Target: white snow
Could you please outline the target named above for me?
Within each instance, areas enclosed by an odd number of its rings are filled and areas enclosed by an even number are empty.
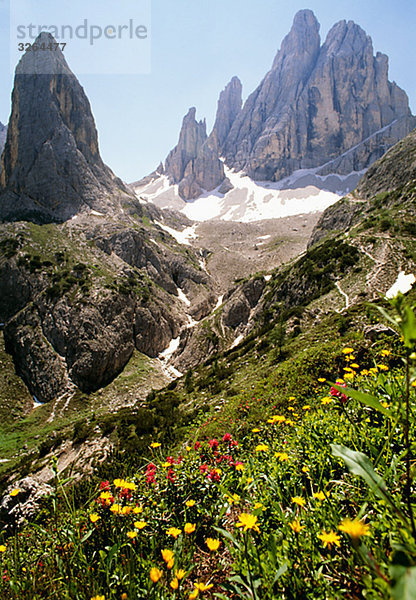
[[[180,336],[176,337],[178,338],[173,338],[168,346],[164,351],[159,354],[159,359],[163,359],[166,360],[170,358],[178,348],[179,346],[180,340]]]
[[[170,234],[171,236],[175,238],[178,243],[184,245],[190,245],[190,240],[198,237],[195,230],[197,225],[190,226],[181,231],[176,230],[168,226],[156,221],[156,224],[160,226],[164,230]]]
[[[270,238],[272,236],[269,234],[267,235],[260,236],[256,239],[262,240],[266,240]]]
[[[403,294],[407,293],[415,282],[416,278],[414,274],[410,274],[406,275],[404,271],[401,271],[398,276],[396,281],[386,293],[385,296],[390,299],[396,296],[399,292]]]
[[[266,282],[270,280],[272,277],[272,275],[266,275],[265,274],[264,279]]]
[[[241,333],[234,341],[231,347],[232,348],[236,347],[243,339],[244,337]]]
[[[213,310],[215,311],[216,310],[222,305],[223,301],[224,295],[220,295],[218,299],[216,305]]]
[[[192,305],[191,304],[191,302],[189,299],[185,294],[181,288],[177,287],[178,296],[180,300],[186,304],[188,306]]]
[[[42,406],[43,404],[42,402],[38,401],[36,397],[34,395],[33,398],[33,407],[36,408]]]

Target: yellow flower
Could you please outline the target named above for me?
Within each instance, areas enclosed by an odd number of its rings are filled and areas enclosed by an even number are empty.
[[[113,497],[112,496],[111,492],[107,491],[102,491],[99,497],[99,498],[103,500],[109,500]]]
[[[121,507],[120,505],[115,503],[110,507],[110,511],[114,513],[115,514],[119,514],[121,511]]]
[[[186,574],[186,571],[182,569],[178,569],[180,570],[175,570],[175,575],[176,579],[180,580],[184,578]]]
[[[220,545],[220,541],[216,539],[211,538],[207,538],[206,541],[206,543],[210,551],[214,552],[217,551]]]
[[[152,567],[150,571],[150,578],[153,583],[157,583],[162,576],[163,572],[156,567]]]
[[[300,533],[300,532],[305,526],[300,524],[300,521],[296,520],[295,520],[290,523],[289,522],[289,527],[296,533]]]
[[[344,377],[346,381],[347,380],[351,380],[354,379],[355,373],[356,372],[351,372],[353,373],[346,373]]]
[[[291,401],[295,401],[297,399],[293,396],[292,396],[287,400]]]
[[[287,453],[283,452],[277,452],[275,455],[275,457],[279,459],[279,461],[283,462],[289,460],[289,456]]]
[[[322,378],[318,378],[318,382],[322,383],[326,382],[326,379],[321,377]]]
[[[252,477],[248,477],[246,481],[246,482],[248,485],[252,483],[254,480]]]
[[[327,547],[331,548],[333,545],[340,546],[340,536],[337,534],[332,530],[328,533],[327,534],[324,530],[321,534],[317,534],[317,536],[322,542],[325,548]]]
[[[150,447],[154,449],[155,449],[161,446],[161,444],[156,442],[152,442],[154,443],[151,443]]]
[[[170,535],[176,539],[181,533],[181,530],[175,527],[171,527],[167,530],[166,534]]]
[[[253,428],[252,431],[252,433],[259,433],[260,431],[260,429],[258,428]]]
[[[266,509],[262,503],[260,502],[256,502],[253,507],[254,510],[256,510],[260,508],[262,508],[263,511],[266,510]]]
[[[364,376],[367,376],[369,373],[370,372],[366,369],[362,369],[360,374]]]
[[[20,489],[16,488],[17,489],[13,489],[10,493],[10,496],[14,497],[18,495],[20,493]]]
[[[384,357],[390,356],[391,355],[391,351],[385,349],[381,351],[381,355]]]
[[[347,347],[342,349],[342,352],[347,355],[348,354],[352,354],[354,351],[354,349],[349,347]]]
[[[325,500],[326,496],[325,496],[324,492],[320,491],[320,492],[313,493],[313,497],[318,500],[321,501]]]
[[[120,509],[121,514],[126,515],[130,514],[130,512],[134,509],[130,506],[125,506]]]
[[[133,539],[139,534],[135,531],[129,531],[128,533],[127,531],[127,536],[131,539]]]
[[[132,512],[135,514],[139,514],[143,512],[143,507],[139,506],[141,507],[135,506],[137,507],[134,507]]]
[[[177,590],[179,586],[179,582],[177,578],[174,578],[170,583],[170,585],[173,590]]]
[[[115,487],[123,487],[124,481],[123,479],[115,479],[113,482]]]
[[[137,521],[135,522],[134,523],[134,527],[140,530],[147,526],[149,524],[145,521]]]
[[[96,523],[101,517],[97,514],[95,513],[93,513],[89,515],[90,520],[92,523]]]
[[[286,408],[288,409],[287,410],[292,412],[295,411],[295,408],[291,406],[290,406]]]
[[[257,526],[258,517],[247,513],[241,513],[239,516],[239,520],[240,522],[236,524],[236,527],[244,527],[244,531],[251,530],[249,529],[254,529],[255,531],[260,532],[258,525]]]
[[[305,405],[301,408],[306,411],[307,411],[311,409],[311,406],[309,405]]]
[[[205,584],[201,582],[202,583],[196,583],[194,584],[195,588],[202,592],[211,589],[213,586],[213,584]]]
[[[389,369],[389,367],[387,365],[381,364],[379,365],[378,366],[379,370],[382,371],[388,371]]]
[[[302,468],[302,472],[305,473],[305,474],[309,472],[309,468],[307,466],[303,466]]]
[[[274,424],[275,423],[281,423],[285,422],[286,418],[284,416],[280,415],[273,415],[269,420],[268,418],[268,423]]]
[[[238,471],[244,471],[244,467],[245,468],[243,464],[241,463],[239,463],[235,465],[235,470]]]
[[[416,387],[416,380],[414,380],[411,384],[412,387]]]
[[[186,523],[184,527],[184,530],[186,534],[190,534],[194,532],[196,528],[196,524]]]
[[[359,369],[359,365],[356,363],[351,363],[351,367],[354,369]]]
[[[105,600],[105,596],[103,595],[99,595],[92,597],[91,600]]]
[[[171,550],[167,549],[162,549],[161,552],[163,560],[167,563],[173,560],[174,556],[173,552]]]
[[[321,404],[323,405],[327,405],[333,403],[333,400],[329,397],[325,397],[321,399]]]
[[[293,420],[289,420],[289,418],[286,422],[286,424],[290,426],[294,426],[295,424]]]
[[[0,552],[3,553],[6,551],[6,545],[0,545]]]
[[[193,507],[196,503],[196,501],[191,499],[192,500],[189,500],[185,503],[188,508],[189,508]]]
[[[258,452],[267,452],[268,450],[268,446],[265,444],[260,444],[256,446],[255,451]]]
[[[361,537],[365,535],[370,535],[369,530],[369,525],[365,524],[363,521],[355,519],[353,521],[346,517],[341,523],[338,528],[339,530],[344,532],[350,535],[353,540],[357,540]]]
[[[296,497],[292,497],[291,501],[296,504],[300,506],[300,507],[304,507],[306,503],[304,498],[297,496]]]
[[[127,593],[123,593],[121,596],[121,600],[128,600],[128,596]]]
[[[162,467],[166,469],[166,468],[170,468],[175,465],[171,465],[171,463],[167,462],[166,462],[164,463],[162,463]]]
[[[197,588],[192,592],[188,595],[189,600],[194,600],[198,597],[199,593],[199,589]]]

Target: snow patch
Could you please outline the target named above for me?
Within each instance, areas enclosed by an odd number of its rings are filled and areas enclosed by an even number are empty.
[[[265,275],[264,278],[264,279],[267,283],[272,277],[272,275]]]
[[[232,348],[236,347],[243,339],[244,337],[241,333],[234,341],[230,348]]]
[[[215,311],[216,310],[222,305],[223,301],[224,295],[220,295],[218,299],[216,305],[213,310]]]
[[[176,230],[168,226],[156,221],[156,224],[171,235],[179,244],[186,245],[190,245],[190,240],[198,237],[196,233],[196,224],[192,226],[188,227],[181,231]]]
[[[394,297],[399,293],[405,294],[411,289],[416,280],[415,274],[410,274],[406,275],[404,271],[401,271],[398,276],[396,281],[386,293],[385,296],[390,299]]]
[[[188,306],[192,305],[191,304],[191,302],[189,299],[185,294],[181,288],[177,287],[178,296],[180,300],[186,304]]]
[[[180,340],[180,336],[176,337],[178,338],[173,338],[168,346],[164,351],[159,354],[159,359],[168,360],[174,353],[178,348],[179,346]]]

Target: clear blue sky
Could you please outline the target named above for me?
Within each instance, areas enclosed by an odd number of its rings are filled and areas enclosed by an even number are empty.
[[[219,93],[234,74],[242,80],[244,97],[251,93],[269,69],[283,38],[289,30],[297,9],[312,8],[321,26],[321,40],[334,23],[342,19],[354,20],[372,37],[374,50],[386,53],[390,60],[389,76],[408,92],[412,111],[416,113],[416,71],[415,66],[416,44],[416,0],[290,0],[178,0],[152,0],[152,60],[151,73],[146,75],[80,75],[79,79],[90,100],[98,129],[102,157],[118,176],[129,182],[146,175],[162,160],[176,143],[182,119],[190,106],[196,106],[198,118],[206,117],[208,128],[212,127]],[[0,70],[2,77],[0,100],[0,121],[8,122],[12,79],[9,70],[9,0],[0,0]],[[120,0],[114,0],[115,13]]]

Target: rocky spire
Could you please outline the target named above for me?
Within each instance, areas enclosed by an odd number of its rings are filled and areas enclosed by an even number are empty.
[[[224,173],[223,166],[218,157],[217,147],[207,137],[205,120],[196,122],[196,109],[192,107],[184,118],[177,146],[169,154],[165,163],[165,173],[169,178],[170,182],[177,184],[179,193],[183,199],[187,200],[196,198],[205,190],[209,191],[221,184],[224,179]]]
[[[255,179],[278,180],[290,174],[296,169],[322,166],[322,173],[347,173],[364,169],[385,152],[387,148],[409,133],[416,123],[410,112],[407,96],[396,84],[389,82],[387,58],[381,54],[374,55],[370,37],[357,25],[351,21],[340,21],[330,30],[324,44],[320,47],[319,24],[310,9],[296,13],[291,31],[285,38],[269,72],[255,91],[251,94],[234,123],[223,145],[223,152],[228,166],[246,172]]]
[[[7,126],[3,125],[0,121],[0,156],[2,152],[5,144],[7,133]]]
[[[2,161],[0,207],[0,218],[7,220],[31,219],[39,222],[64,221],[80,211],[92,209],[108,213],[117,212],[119,197],[129,193],[127,189],[102,162],[99,151],[97,133],[90,105],[82,87],[69,68],[61,51],[57,49],[25,53],[17,66],[12,97],[12,109]],[[54,38],[44,31],[37,39],[36,44],[54,47]]]
[[[235,120],[241,111],[242,105],[242,84],[238,77],[234,76],[221,93],[218,102],[216,117],[213,129],[210,136],[217,144],[220,151],[221,151],[225,140]]]

